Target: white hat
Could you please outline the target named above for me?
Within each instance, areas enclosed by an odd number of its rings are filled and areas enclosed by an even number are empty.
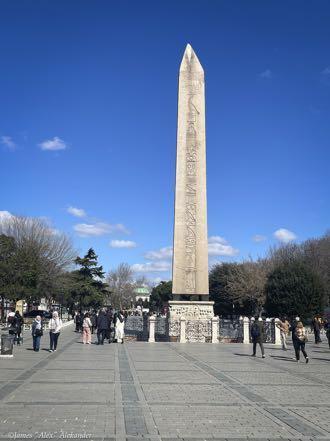
[[[294,319],[297,321],[300,321],[300,318],[298,316]]]

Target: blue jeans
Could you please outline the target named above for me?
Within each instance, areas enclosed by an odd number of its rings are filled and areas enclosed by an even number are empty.
[[[35,351],[39,351],[40,347],[40,344],[41,336],[33,336],[33,350]]]
[[[60,333],[58,332],[59,333],[50,332],[50,350],[56,350],[57,348],[57,344]]]

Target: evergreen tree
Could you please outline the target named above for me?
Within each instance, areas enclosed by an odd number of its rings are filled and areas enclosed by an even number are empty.
[[[107,284],[101,281],[104,277],[103,267],[98,265],[97,259],[98,257],[92,248],[90,248],[84,257],[77,257],[73,262],[81,268],[70,273],[70,276],[66,278],[67,290],[75,302],[79,304],[79,308],[90,306],[96,308],[100,307],[102,305],[107,294]]]
[[[165,303],[169,302],[168,301],[173,299],[172,290],[172,281],[161,281],[160,284],[153,288],[151,293],[150,300],[150,305],[151,309],[160,311]]]
[[[322,312],[325,305],[325,299],[326,299],[324,286],[320,278],[309,267],[298,261],[292,261],[286,264],[283,264],[275,268],[269,275],[266,284],[266,308],[269,315],[277,317],[285,315],[293,317],[298,316],[304,319],[309,318],[315,314]]]

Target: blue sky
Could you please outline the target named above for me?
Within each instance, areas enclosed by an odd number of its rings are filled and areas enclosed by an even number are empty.
[[[80,256],[93,246],[106,272],[124,261],[131,264],[137,275],[144,274],[154,281],[170,278],[173,229],[178,71],[186,44],[192,45],[206,72],[206,90],[208,226],[210,241],[210,263],[263,257],[271,245],[321,236],[329,228],[330,96],[330,2],[325,0],[311,1],[219,1],[166,1],[0,0],[0,189],[0,212],[47,218],[53,227],[71,236]]]

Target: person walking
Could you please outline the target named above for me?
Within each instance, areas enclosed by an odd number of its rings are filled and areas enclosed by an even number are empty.
[[[115,337],[117,341],[117,343],[124,343],[124,329],[125,323],[124,318],[123,311],[119,311],[117,315],[117,318],[115,326]]]
[[[329,349],[330,347],[330,319],[327,319],[324,324],[324,329],[326,333],[326,336],[328,341]]]
[[[22,329],[24,322],[24,320],[19,311],[16,311],[12,322],[13,333],[15,336],[15,340],[18,346],[19,344],[20,346]]]
[[[98,340],[97,344],[99,345],[103,345],[106,334],[106,332],[109,326],[108,319],[108,317],[104,310],[100,310],[97,320],[97,336]]]
[[[321,329],[321,319],[317,316],[315,316],[312,322],[312,326],[314,334],[315,342],[315,344],[317,344],[321,343],[320,333]]]
[[[289,329],[290,333],[291,331],[292,342],[294,349],[296,352],[296,347],[298,344],[295,331],[296,331],[296,328],[297,324],[300,320],[301,319],[297,316],[291,323]]]
[[[276,327],[280,329],[280,336],[282,345],[282,349],[286,351],[287,349],[287,336],[289,332],[289,323],[285,317],[283,318],[278,323],[277,321]]]
[[[254,322],[252,325],[251,330],[251,334],[253,345],[253,352],[252,356],[255,357],[256,355],[256,349],[258,343],[259,345],[261,350],[262,356],[262,358],[265,358],[265,355],[263,343],[265,334],[264,329],[264,325],[263,321],[261,317],[256,317]]]
[[[299,362],[300,360],[300,349],[303,354],[305,358],[306,363],[308,363],[309,359],[305,350],[305,346],[306,338],[307,334],[302,322],[300,321],[299,321],[296,326],[295,330],[296,342],[295,349],[296,361]]]
[[[92,323],[88,313],[86,313],[84,317],[83,324],[83,331],[82,338],[83,344],[91,344],[91,333]]]
[[[92,322],[91,330],[91,334],[95,334],[94,333],[95,328],[96,330],[97,318],[95,311],[93,311],[90,316],[91,324]]]
[[[49,329],[50,341],[50,348],[49,352],[55,352],[57,349],[58,337],[59,339],[60,332],[62,325],[62,321],[59,317],[57,311],[54,311],[48,325]]]
[[[75,324],[75,332],[79,332],[80,326],[80,312],[77,311],[75,314],[74,320]]]
[[[33,349],[36,353],[37,352],[40,350],[40,344],[41,338],[43,334],[43,326],[42,322],[41,317],[39,314],[35,319],[32,324],[32,331],[33,345]]]
[[[111,334],[113,318],[113,314],[112,309],[109,309],[106,313],[108,320],[108,329],[106,331],[106,337],[104,338],[108,339],[109,343],[109,345],[112,341]]]

